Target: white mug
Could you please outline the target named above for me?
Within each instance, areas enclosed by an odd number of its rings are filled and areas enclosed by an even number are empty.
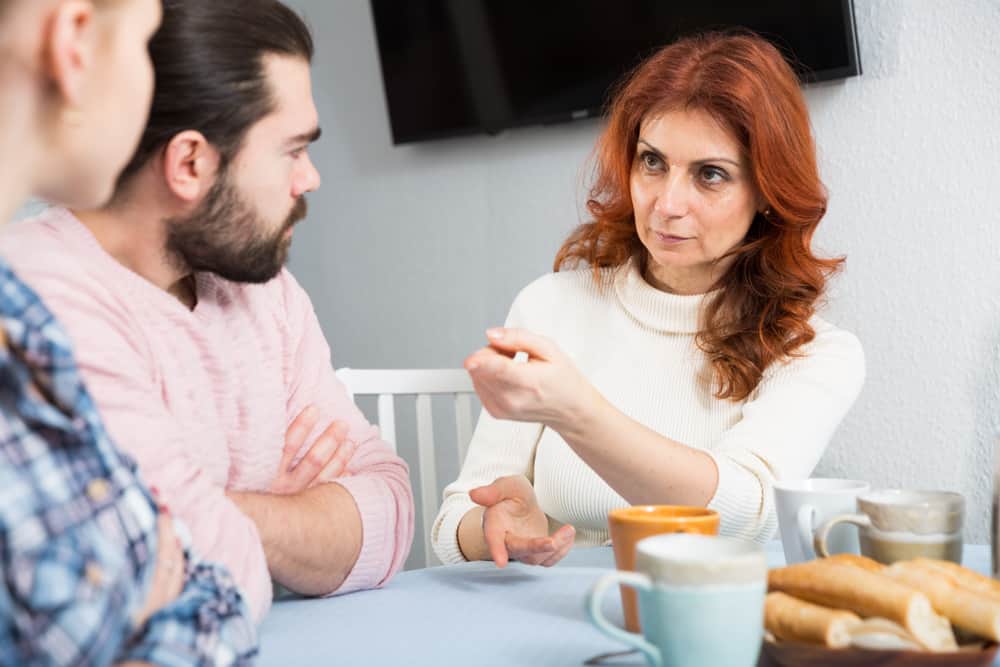
[[[814,532],[830,518],[855,511],[857,497],[870,491],[869,483],[863,481],[843,479],[814,478],[810,479],[775,482],[774,489],[781,539],[787,565],[816,559],[814,548]],[[860,553],[860,546],[856,532],[844,526],[836,526],[827,540],[831,553]]]

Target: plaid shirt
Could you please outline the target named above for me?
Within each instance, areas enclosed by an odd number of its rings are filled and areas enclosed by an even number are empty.
[[[155,501],[138,477],[135,463],[112,444],[77,370],[68,337],[38,297],[0,261],[0,564],[0,665],[108,665],[117,661],[138,660],[166,666],[250,664],[256,652],[256,631],[244,601],[224,567],[200,562],[187,551],[186,582],[181,595],[138,628],[132,619],[143,606],[153,578],[157,549],[157,513]]]

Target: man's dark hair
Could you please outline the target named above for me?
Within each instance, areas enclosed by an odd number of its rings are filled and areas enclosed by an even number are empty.
[[[119,189],[179,132],[197,129],[219,151],[222,169],[236,155],[249,128],[274,110],[274,101],[265,77],[264,56],[274,54],[300,57],[311,62],[314,51],[314,44],[308,28],[299,15],[277,0],[163,0],[163,20],[149,47],[155,73],[155,91],[148,121],[137,151],[119,178]]]

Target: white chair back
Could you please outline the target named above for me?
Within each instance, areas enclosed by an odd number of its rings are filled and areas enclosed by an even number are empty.
[[[377,396],[378,423],[382,437],[394,450],[398,450],[395,414],[395,400],[397,396],[415,396],[416,404],[417,447],[418,458],[416,467],[410,462],[411,477],[418,470],[418,481],[414,486],[419,492],[419,508],[423,523],[425,566],[439,564],[430,542],[430,531],[438,511],[441,498],[437,482],[435,441],[431,398],[435,395],[450,395],[454,397],[457,452],[459,469],[464,459],[472,434],[472,410],[471,397],[474,393],[472,382],[465,369],[364,369],[342,368],[335,372],[353,397],[364,396]]]

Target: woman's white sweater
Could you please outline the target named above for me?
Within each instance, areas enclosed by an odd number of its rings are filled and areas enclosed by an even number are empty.
[[[684,296],[663,292],[646,283],[633,260],[613,271],[612,282],[601,288],[589,269],[548,274],[526,287],[515,299],[506,324],[548,336],[570,357],[589,381],[617,408],[639,422],[676,441],[708,452],[719,466],[718,488],[708,506],[721,514],[721,533],[763,542],[772,536],[777,524],[771,484],[778,479],[808,478],[823,454],[835,430],[860,392],[865,373],[863,351],[857,337],[816,317],[810,322],[816,333],[814,341],[800,349],[802,355],[767,368],[760,384],[747,400],[740,402],[715,398],[711,366],[695,342],[704,295]],[[629,504],[571,450],[558,433],[539,424],[496,420],[483,410],[458,479],[445,488],[443,504],[431,531],[435,551],[445,564],[464,561],[456,539],[460,519],[474,506],[467,491],[506,475],[525,474],[532,482],[541,508],[549,516],[552,528],[568,523],[577,529],[576,545],[598,545],[608,541],[607,512]]]

